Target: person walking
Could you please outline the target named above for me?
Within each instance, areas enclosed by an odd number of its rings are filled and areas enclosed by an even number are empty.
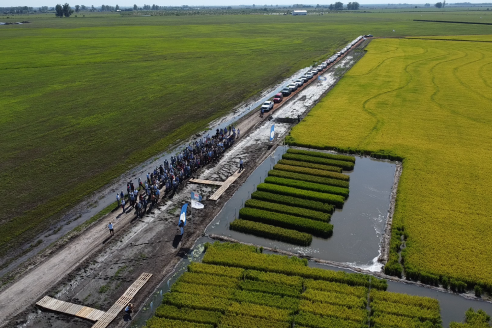
[[[117,204],[119,207],[120,203],[120,196],[117,192],[116,201],[117,199]]]
[[[113,236],[114,234],[113,223],[111,222],[109,222],[108,227],[110,234],[110,236]]]
[[[240,159],[239,166],[239,172],[241,172],[244,168],[244,164],[242,159]]]
[[[121,201],[122,213],[125,213],[125,201],[123,198]]]
[[[236,140],[237,139],[239,139],[240,135],[240,130],[238,127],[237,132]]]

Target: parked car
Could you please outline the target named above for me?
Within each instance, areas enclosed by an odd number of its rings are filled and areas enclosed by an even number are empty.
[[[324,68],[326,68],[328,65],[328,63],[326,62],[324,62],[320,65]]]
[[[302,78],[297,79],[295,82],[301,83],[299,84],[302,85],[307,81],[305,79],[301,77]]]
[[[281,90],[282,95],[285,97],[290,95],[291,93],[290,89],[287,87],[285,87],[285,88]]]
[[[274,104],[273,101],[265,101],[261,107],[261,109],[265,111],[266,112],[272,109]]]
[[[315,69],[314,69],[309,72],[314,75],[312,76],[315,77],[313,76],[318,74],[318,71]]]
[[[313,74],[309,72],[308,72],[303,76],[306,77],[308,79],[312,79],[313,78]]]
[[[274,96],[273,101],[275,103],[280,103],[283,99],[283,95],[282,93],[278,93]]]
[[[320,66],[316,66],[318,67],[316,68],[318,72],[320,72],[325,68],[321,65],[318,65]]]
[[[292,91],[290,92],[295,92],[293,91],[297,90],[297,85],[293,84],[289,84],[291,85],[288,85],[288,88]]]
[[[369,34],[364,37],[373,37],[373,35],[371,34]]]
[[[296,85],[297,89],[298,88],[302,86],[302,82],[296,81],[294,81],[290,83]]]

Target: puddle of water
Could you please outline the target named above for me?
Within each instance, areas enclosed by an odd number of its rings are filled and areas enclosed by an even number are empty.
[[[233,221],[244,204],[259,183],[263,182],[268,172],[287,150],[287,146],[281,146],[273,154],[259,166],[226,204],[222,210],[205,231],[209,234],[217,234],[227,236],[243,242],[253,243],[257,245],[281,249],[322,259],[346,263],[372,271],[381,271],[381,265],[376,262],[379,255],[381,239],[384,232],[390,201],[390,195],[396,168],[394,163],[356,156],[356,164],[354,170],[346,173],[350,175],[350,196],[347,200],[342,210],[336,210],[332,217],[331,222],[334,226],[333,236],[327,239],[313,237],[313,241],[310,247],[295,246],[287,243],[267,239],[229,230],[229,223]]]

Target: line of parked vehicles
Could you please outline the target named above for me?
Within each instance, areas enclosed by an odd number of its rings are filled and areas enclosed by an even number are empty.
[[[273,101],[269,100],[264,102],[261,108],[261,114],[269,111],[273,108],[274,104],[282,102],[284,97],[288,97],[291,93],[295,91],[308,81],[321,72],[327,67],[336,61],[338,57],[344,56],[357,42],[366,37],[360,36],[354,40],[341,50],[316,67],[312,68],[302,76],[288,85],[283,88],[280,93],[278,93],[274,96]]]

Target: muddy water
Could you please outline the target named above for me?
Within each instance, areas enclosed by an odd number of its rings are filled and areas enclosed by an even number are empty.
[[[344,173],[350,175],[350,196],[341,210],[336,210],[332,217],[331,222],[334,226],[333,237],[326,239],[314,237],[310,247],[304,247],[267,239],[229,230],[229,223],[233,221],[244,204],[259,183],[263,182],[268,172],[286,151],[288,147],[282,146],[277,149],[274,154],[259,166],[226,204],[223,209],[207,229],[205,233],[224,235],[243,242],[253,243],[257,245],[277,248],[326,260],[348,263],[372,271],[380,271],[381,265],[376,261],[379,255],[381,238],[384,232],[390,201],[390,195],[396,167],[394,163],[356,156],[356,163],[353,171]]]

